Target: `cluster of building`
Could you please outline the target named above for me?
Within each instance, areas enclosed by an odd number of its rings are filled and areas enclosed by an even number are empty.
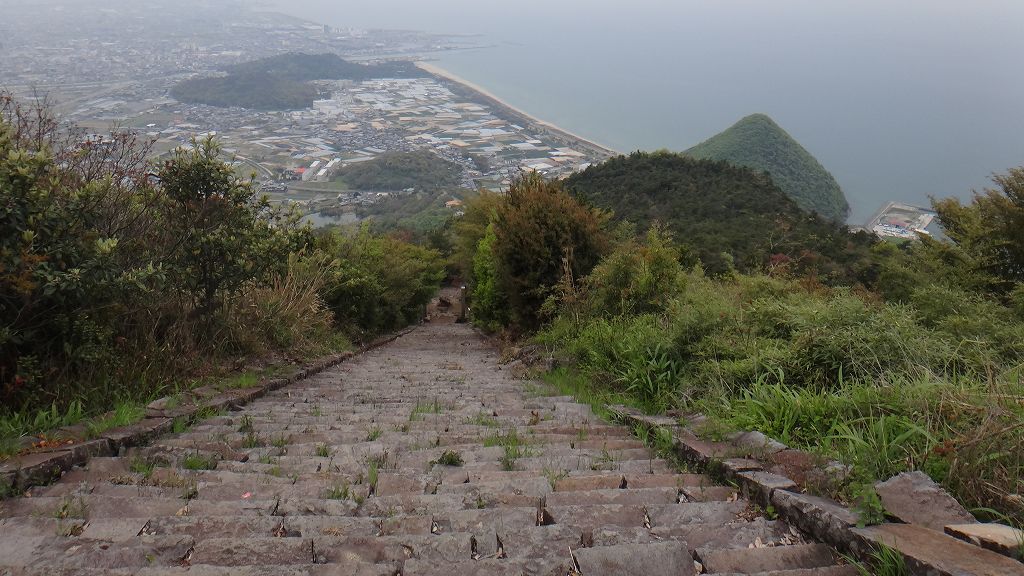
[[[99,0],[79,0],[43,6],[33,0],[6,0],[0,20],[0,78],[6,87],[41,87],[54,88],[154,80],[221,69],[225,66],[285,52],[340,53],[351,59],[397,58],[426,52],[459,49],[473,46],[465,39],[412,31],[337,29],[270,12],[250,10],[236,2],[211,2],[203,0],[137,0],[113,3]]]
[[[586,167],[592,160],[584,153],[548,140],[543,135],[498,116],[485,104],[462,100],[435,78],[376,80],[356,83],[340,82],[333,86],[331,98],[315,102],[312,110],[295,114],[307,120],[332,128],[344,163],[365,161],[386,150],[432,149],[447,159],[466,165],[468,171],[483,183],[500,185],[511,173],[522,170],[534,170],[553,177],[559,177]],[[475,159],[485,159],[486,171]]]
[[[879,236],[904,240],[916,240],[919,234],[929,235],[933,233],[929,228],[935,220],[936,216],[934,211],[897,202],[891,202],[884,206],[869,222],[866,228]]]
[[[149,0],[117,5],[78,3],[41,11],[25,0],[25,10],[12,10],[0,24],[0,77],[16,96],[35,97],[41,85],[62,116],[98,134],[114,125],[135,129],[152,141],[154,155],[165,154],[202,136],[216,136],[240,173],[255,174],[262,188],[280,201],[342,205],[371,202],[385,191],[346,191],[334,181],[340,169],[388,153],[427,149],[462,168],[462,187],[501,189],[520,171],[537,171],[552,177],[561,177],[601,159],[591,148],[572,146],[573,139],[557,138],[536,123],[441,77],[363,81],[317,81],[322,94],[330,94],[306,110],[264,111],[185,104],[170,98],[170,88],[185,78],[222,71],[228,65],[287,52],[334,53],[351,60],[403,57],[469,47],[465,38],[451,38],[416,32],[339,30],[275,14],[244,9],[238,5],[189,0],[173,3]]]

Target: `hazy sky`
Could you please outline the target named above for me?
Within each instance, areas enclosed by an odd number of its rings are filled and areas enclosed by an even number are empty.
[[[809,34],[817,27],[869,34],[872,28],[880,31],[910,27],[932,26],[937,35],[989,38],[1001,31],[1020,35],[1024,3],[1017,0],[602,0],[268,0],[267,4],[297,14],[326,13],[354,27],[402,27],[444,32],[483,32],[514,36],[521,25],[528,23],[537,28],[548,29],[565,26],[570,15],[579,27],[599,26],[610,31],[621,28],[677,29],[688,21],[698,25],[720,27],[724,16],[740,30],[755,32],[788,20],[786,28],[801,27]]]

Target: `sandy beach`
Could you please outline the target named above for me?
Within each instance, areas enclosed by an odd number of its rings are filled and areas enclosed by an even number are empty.
[[[426,62],[416,62],[416,66],[431,74],[461,85],[466,88],[481,95],[484,99],[492,101],[537,125],[541,126],[552,132],[560,134],[567,138],[578,141],[587,146],[613,156],[621,155],[622,153],[612,148],[596,142],[536,117],[510,104],[487,90],[436,65]]]

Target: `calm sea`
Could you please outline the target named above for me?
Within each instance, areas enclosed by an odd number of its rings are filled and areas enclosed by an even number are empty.
[[[1024,3],[1019,0],[827,0],[516,0],[375,0],[273,0],[279,10],[338,27],[406,28],[451,33],[479,33],[486,49],[445,54],[437,63],[539,117],[620,150],[686,149],[754,111],[769,114],[817,157],[839,180],[853,208],[850,222],[861,223],[889,199],[926,205],[930,196],[970,196],[970,190],[986,186],[991,173],[1024,164],[1024,74],[1019,73],[1024,52]]]

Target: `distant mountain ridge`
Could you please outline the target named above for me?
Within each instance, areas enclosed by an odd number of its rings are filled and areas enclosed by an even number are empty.
[[[721,160],[768,173],[777,186],[791,198],[804,210],[813,211],[826,218],[839,222],[844,222],[849,213],[849,205],[838,183],[813,155],[768,116],[763,114],[753,114],[742,119],[723,132],[687,150],[684,154],[700,159]]]

